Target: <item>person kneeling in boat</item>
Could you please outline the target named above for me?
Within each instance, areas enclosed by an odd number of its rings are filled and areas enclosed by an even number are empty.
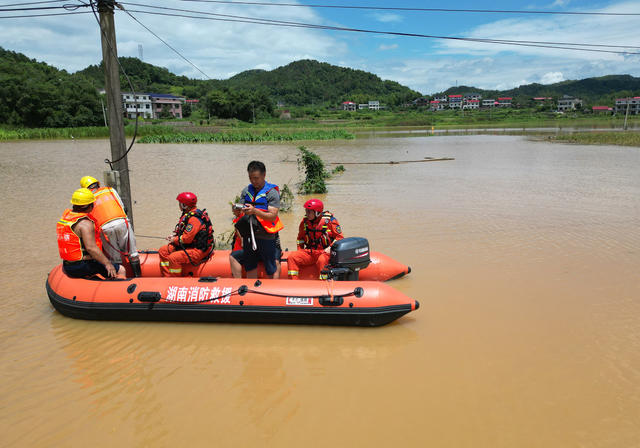
[[[205,210],[201,210],[196,207],[197,201],[196,195],[190,192],[182,192],[177,197],[182,214],[178,223],[175,228],[174,235],[167,238],[170,242],[159,249],[161,276],[182,276],[183,266],[188,265],[196,266],[210,258],[213,253],[214,245],[213,226]]]
[[[63,260],[63,270],[68,277],[79,278],[91,277],[99,273],[105,278],[112,277],[125,278],[126,274],[124,268],[117,264],[112,264],[101,250],[101,241],[98,235],[98,229],[90,214],[94,207],[95,196],[89,189],[81,188],[74,192],[71,199],[72,209],[66,209],[56,227],[58,246],[60,255]]]
[[[92,191],[96,199],[93,210],[90,215],[96,223],[96,227],[99,231],[104,253],[108,256],[112,263],[122,263],[122,256],[126,256],[129,261],[132,270],[135,277],[141,277],[141,270],[139,256],[136,245],[136,241],[133,230],[124,209],[124,205],[116,190],[110,187],[101,187],[98,180],[90,176],[83,176],[80,181],[81,187],[86,188]]]
[[[291,253],[287,258],[288,268],[288,275],[290,279],[298,279],[299,268],[315,264],[318,270],[320,279],[327,279],[321,272],[329,262],[331,245],[336,241],[344,238],[338,220],[329,212],[324,210],[324,204],[318,199],[311,199],[304,203],[305,215],[300,224],[297,242],[297,250]]]

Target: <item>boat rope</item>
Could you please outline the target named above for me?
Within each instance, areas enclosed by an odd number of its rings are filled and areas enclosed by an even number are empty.
[[[272,293],[259,291],[250,289],[243,285],[234,291],[215,297],[196,301],[180,302],[182,304],[196,304],[209,302],[236,295],[244,296],[246,293],[250,293],[267,296],[278,297],[292,297],[291,295]],[[363,292],[361,287],[357,287],[352,291],[344,294],[325,296],[326,297],[330,297],[332,301],[335,298],[343,298],[352,296],[361,297]],[[306,296],[296,295],[294,297],[303,298],[319,298],[324,296],[314,295]],[[168,301],[163,298],[160,302],[167,303],[177,303],[174,301]]]

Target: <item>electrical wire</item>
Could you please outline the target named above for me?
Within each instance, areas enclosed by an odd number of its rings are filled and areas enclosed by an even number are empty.
[[[331,9],[347,9],[370,10],[398,11],[415,12],[450,12],[473,13],[520,14],[561,15],[589,15],[612,16],[640,16],[640,13],[617,13],[595,12],[559,11],[536,11],[510,10],[476,9],[425,8],[393,7],[362,6],[342,5],[304,4],[280,3],[254,2],[240,1],[205,0],[180,0],[184,2],[209,3],[239,5],[269,6],[284,7],[328,8]]]
[[[259,23],[263,22],[276,23],[295,25],[303,25],[311,27],[326,27],[323,25],[303,24],[296,22],[291,22],[278,20],[257,18],[225,14],[212,13],[203,11],[198,11],[175,8],[164,7],[128,2],[120,2],[123,4],[148,8],[164,10],[183,12],[200,14],[209,16],[224,17],[238,19],[244,19],[254,21],[250,23]],[[609,45],[601,44],[574,43],[562,42],[529,41],[519,40],[490,39],[470,38],[455,38],[480,42],[501,43],[536,44],[545,45],[559,45],[578,46],[593,47],[616,48],[627,48],[640,49],[640,46]],[[418,37],[427,37],[444,39],[455,37],[444,36],[412,35]],[[381,33],[389,33],[384,31],[361,30],[363,31]]]
[[[623,51],[603,50],[592,48],[577,48],[577,46],[590,47],[597,46],[600,44],[587,44],[543,42],[539,43],[526,43],[529,41],[502,40],[496,39],[469,38],[448,36],[429,35],[416,33],[411,33],[384,31],[352,28],[283,21],[228,15],[215,14],[224,18],[165,13],[159,12],[139,10],[128,10],[131,12],[163,16],[193,18],[226,22],[235,22],[288,27],[364,33],[399,36],[461,41],[530,47],[559,49],[629,55],[640,54],[636,52]],[[619,48],[640,48],[640,47],[623,46]],[[204,13],[198,12],[198,14],[214,14],[212,13]],[[605,47],[611,47],[606,44]]]
[[[137,111],[137,99],[134,87],[128,75],[122,66],[112,45],[105,33],[98,17],[95,7],[96,0],[89,0],[92,11],[101,31],[101,33],[107,43],[109,50],[114,57],[120,69],[123,73],[132,91],[136,112],[136,116],[134,132],[131,143],[123,155],[115,161],[110,161],[109,159],[105,159],[105,163],[109,165],[111,170],[113,170],[113,164],[118,162],[125,158],[133,146],[137,135],[138,125],[138,119],[139,115]],[[114,105],[114,98],[112,98],[111,104]],[[105,62],[105,71],[106,69],[106,60]]]
[[[50,0],[48,1],[31,2],[21,3],[17,3],[4,5],[0,5],[0,8],[15,6],[21,6],[37,4],[55,3],[59,3],[64,2],[69,0]]]
[[[149,28],[132,15],[127,9],[123,10],[135,21],[163,43],[180,57],[201,73],[209,80],[212,78],[208,74],[203,71],[168,43]]]
[[[63,16],[65,15],[88,14],[92,13],[90,12],[92,11],[80,11],[78,12],[64,12],[60,13],[38,14],[23,15],[13,16],[0,16],[0,19],[24,18],[41,17]]]

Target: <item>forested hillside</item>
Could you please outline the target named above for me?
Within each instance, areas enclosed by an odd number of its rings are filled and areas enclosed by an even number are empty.
[[[37,127],[65,127],[95,125],[103,123],[103,118],[99,96],[91,81],[81,75],[71,75],[65,71],[31,59],[19,53],[5,50],[0,47],[0,123],[18,126]]]
[[[309,60],[297,61],[270,71],[260,70],[248,70],[226,80],[198,80],[176,75],[164,68],[143,62],[136,58],[121,57],[120,62],[137,92],[167,93],[199,100],[205,114],[211,117],[234,118],[246,121],[277,116],[279,112],[274,107],[279,103],[285,107],[314,105],[331,109],[339,108],[343,101],[362,103],[375,100],[393,110],[422,95],[394,81],[386,81],[371,73]],[[99,125],[103,120],[99,90],[105,86],[102,65],[93,65],[73,74],[0,47],[0,124],[33,127],[61,127]],[[558,97],[570,95],[582,98],[586,104],[613,105],[615,98],[629,96],[640,96],[640,78],[627,75],[611,75],[546,85],[532,84],[505,91],[494,91],[462,86],[448,89],[445,94],[481,93],[484,98],[512,96],[517,107],[532,105],[532,97]],[[121,90],[131,91],[128,80],[121,74]]]
[[[348,100],[360,103],[375,100],[387,105],[393,106],[402,104],[420,96],[419,92],[414,91],[393,81],[383,81],[378,76],[361,70],[339,67],[313,60],[300,60],[271,71],[253,70],[243,72],[229,79],[226,83],[230,88],[248,88],[252,86],[260,86],[266,89],[271,97],[288,105],[304,105],[328,103],[335,105]]]

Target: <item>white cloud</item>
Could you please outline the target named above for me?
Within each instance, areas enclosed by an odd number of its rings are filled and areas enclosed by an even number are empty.
[[[551,84],[563,81],[564,77],[562,72],[548,72],[543,75],[540,81],[541,84]]]
[[[169,21],[165,17],[132,12],[135,17],[208,75],[216,79],[225,79],[244,70],[259,68],[272,69],[299,59],[308,58],[323,60],[346,55],[348,51],[346,45],[332,35],[314,29],[265,26],[246,23],[191,19],[177,19]],[[102,59],[99,28],[92,14],[61,17],[4,20],[0,29],[0,46],[13,51],[17,51],[70,72],[80,70],[92,64],[98,64]],[[205,78],[202,74],[123,12],[117,10],[115,18],[118,52],[120,56],[138,57],[138,44],[143,46],[144,61],[158,66],[165,67],[174,73],[200,79]],[[197,5],[189,9],[241,16],[272,18],[279,20],[322,24],[323,20],[310,8],[296,8],[240,7],[236,5]]]
[[[378,48],[383,51],[389,50],[393,50],[398,48],[398,45],[396,44],[384,45],[386,44],[381,44]]]
[[[389,13],[376,13],[371,15],[379,22],[386,23],[398,23],[403,21],[403,17],[401,15]]]

